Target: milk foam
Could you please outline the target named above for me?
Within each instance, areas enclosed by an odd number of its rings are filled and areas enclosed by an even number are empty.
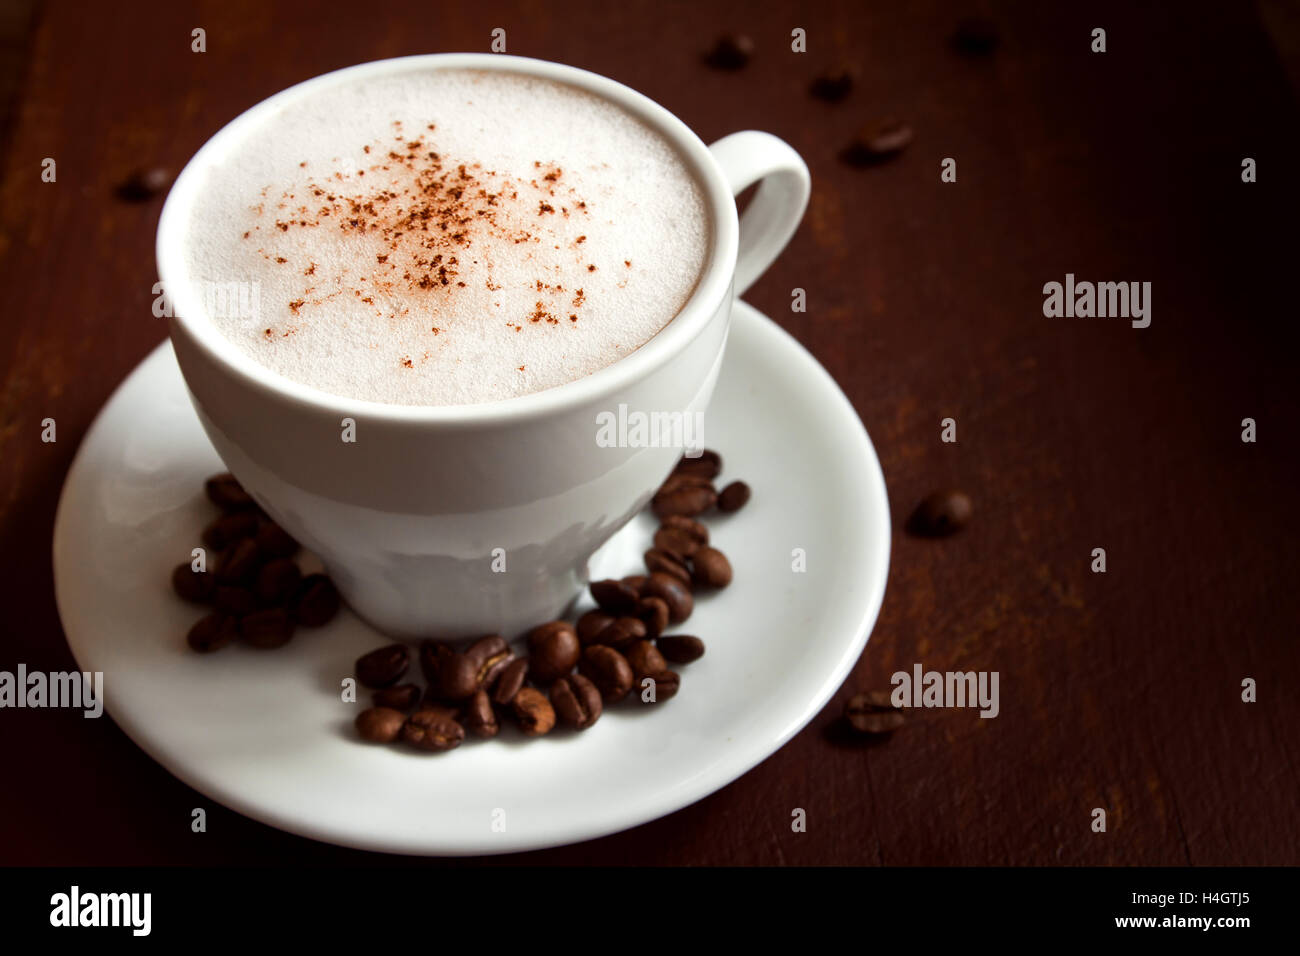
[[[701,188],[674,149],[659,134],[611,103],[575,88],[530,77],[484,71],[433,70],[354,80],[299,98],[258,126],[226,157],[210,166],[187,228],[186,281],[207,284],[251,283],[252,295],[207,297],[206,311],[217,328],[251,359],[293,380],[345,397],[408,405],[468,404],[504,399],[560,385],[593,373],[644,345],[680,311],[699,281],[711,234]]]

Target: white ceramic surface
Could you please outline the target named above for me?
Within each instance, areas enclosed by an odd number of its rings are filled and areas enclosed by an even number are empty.
[[[496,740],[472,741],[445,755],[360,743],[351,726],[360,705],[341,702],[339,687],[357,657],[385,640],[350,612],[272,652],[233,646],[208,656],[188,651],[183,635],[201,611],[171,594],[169,570],[185,559],[214,511],[200,485],[221,464],[198,424],[169,345],[161,345],[119,388],[87,435],[65,483],[53,535],[57,603],[71,650],[83,669],[105,672],[106,710],[136,742],[176,776],[214,800],[278,828],[326,841],[368,849],[414,854],[494,854],[569,843],[629,828],[681,808],[721,788],[773,753],[821,710],[859,657],[879,611],[887,575],[891,527],[884,482],[873,448],[853,409],[821,366],[787,334],[744,303],[738,303],[725,364],[708,418],[711,440],[725,458],[724,480],[743,478],[754,487],[753,499],[740,514],[708,518],[714,542],[731,556],[736,579],[729,589],[700,599],[681,632],[701,635],[709,647],[703,660],[679,667],[683,685],[677,697],[653,707],[628,700],[611,709],[591,729],[527,740],[510,727]],[[595,577],[635,572],[655,524],[645,513],[617,534],[592,560]],[[792,572],[793,549],[804,549],[807,572]],[[502,810],[506,829],[492,830]]]
[[[585,584],[581,571],[592,553],[643,507],[682,452],[682,447],[602,447],[597,441],[599,415],[625,407],[633,413],[691,415],[706,410],[722,359],[734,297],[759,276],[783,248],[802,217],[809,193],[808,169],[790,147],[768,134],[751,131],[732,134],[708,149],[680,120],[638,92],[587,71],[543,61],[489,54],[439,54],[366,63],[309,80],[260,103],[215,134],[178,177],[160,218],[157,246],[159,273],[176,316],[170,323],[173,344],[201,423],[226,465],[272,517],[321,556],[342,592],[362,616],[396,637],[474,637],[490,631],[514,636],[532,623],[558,616]],[[603,370],[564,386],[502,402],[430,408],[394,406],[341,398],[288,380],[247,358],[203,316],[198,287],[188,276],[182,242],[194,197],[206,182],[205,169],[239,146],[244,130],[314,89],[379,74],[440,68],[464,68],[528,73],[582,88],[613,102],[655,129],[674,145],[703,188],[713,228],[711,249],[697,289],[677,317],[645,346]],[[739,222],[733,196],[761,179],[759,191]],[[341,440],[346,420],[355,422],[355,444]],[[509,573],[496,573],[493,562],[504,553]]]

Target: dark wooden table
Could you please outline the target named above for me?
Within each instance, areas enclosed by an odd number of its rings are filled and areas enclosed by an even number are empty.
[[[882,613],[864,657],[829,709],[775,756],[727,788],[672,816],[600,841],[503,860],[673,864],[1207,864],[1300,862],[1300,653],[1297,649],[1297,451],[1295,243],[1300,118],[1284,64],[1294,65],[1295,34],[1275,43],[1251,5],[1180,3],[1161,13],[1131,4],[751,3],[387,3],[11,5],[5,13],[3,167],[0,378],[0,669],[72,669],[51,593],[50,538],[58,492],[78,444],[109,393],[166,334],[151,313],[157,202],[123,204],[113,189],[137,165],[179,167],[222,124],[271,93],[315,74],[365,60],[424,52],[488,49],[492,28],[506,28],[509,52],[575,64],[619,79],[677,112],[706,142],[743,127],[771,130],[806,156],[814,178],[812,206],[791,247],[748,296],[824,362],[857,408],[880,453],[895,516],[892,568]],[[158,767],[112,723],[61,711],[0,710],[0,863],[358,863],[384,859],[292,837],[213,805]],[[969,710],[916,711],[892,740],[851,744],[834,731],[844,699],[920,662],[928,669],[999,671],[1002,715],[985,721]],[[1042,287],[1070,272],[1082,279],[1153,282],[1151,327],[1135,330],[1124,319],[1045,318]],[[937,542],[904,535],[906,512],[933,487],[966,488],[977,513],[965,533]],[[916,141],[894,162],[857,170],[836,158],[859,124],[893,113],[914,125]],[[702,66],[699,53],[729,28],[752,35],[758,51],[748,69],[729,75]],[[996,16],[1001,41],[991,56],[961,55],[948,38],[968,13]],[[845,59],[861,70],[853,95],[835,107],[808,97],[811,77]],[[209,807],[208,835],[189,833],[191,807]],[[807,809],[808,833],[791,833],[791,808]],[[807,289],[808,312],[790,312],[791,288]],[[942,158],[957,159],[958,183],[940,182]],[[1106,28],[1108,52],[1090,53],[1090,31]],[[958,442],[940,442],[940,419],[956,419]],[[792,28],[807,30],[808,53],[790,52]],[[1242,158],[1257,159],[1258,183],[1241,182]],[[191,28],[206,29],[207,53],[191,53]],[[1110,814],[1105,835],[1089,829],[1095,806]],[[57,159],[57,183],[40,182],[43,158]],[[45,417],[57,419],[57,444],[39,440]],[[1089,571],[1095,547],[1106,548],[1107,573]],[[1258,681],[1258,702],[1240,700],[1245,677]],[[1258,442],[1241,441],[1244,417],[1257,420]],[[1284,23],[1295,8],[1271,2],[1264,11]]]

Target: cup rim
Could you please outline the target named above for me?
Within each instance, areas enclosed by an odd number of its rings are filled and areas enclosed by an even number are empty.
[[[182,169],[166,198],[159,220],[155,247],[159,277],[171,308],[172,337],[181,331],[213,362],[248,386],[323,413],[419,424],[483,424],[549,415],[606,398],[653,373],[683,351],[701,332],[731,291],[738,251],[739,227],[733,193],[706,145],[683,121],[648,97],[608,77],[568,65],[532,58],[490,53],[441,53],[415,55],[371,61],[321,74],[276,93],[244,111],[211,136]],[[711,242],[695,289],[677,314],[644,345],[595,372],[566,383],[519,396],[481,403],[449,405],[400,405],[342,396],[289,379],[248,357],[210,322],[190,284],[169,281],[169,277],[188,276],[181,240],[208,161],[238,143],[246,131],[295,98],[338,83],[400,70],[469,69],[521,73],[574,86],[610,101],[659,132],[676,149],[701,186],[712,221]]]

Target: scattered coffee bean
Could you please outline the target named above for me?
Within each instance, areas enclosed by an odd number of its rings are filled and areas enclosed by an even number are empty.
[[[654,674],[667,669],[667,661],[659,650],[648,640],[642,640],[633,643],[624,651],[624,655],[632,669],[634,676],[638,681],[644,677]]]
[[[659,597],[668,605],[671,623],[679,623],[687,619],[693,611],[693,599],[689,587],[676,578],[659,572],[651,574],[643,589],[643,594],[647,597]]]
[[[549,694],[549,698],[557,717],[560,722],[578,729],[586,729],[597,721],[603,710],[603,706],[600,692],[592,682],[580,674],[573,674],[559,679],[552,684]]]
[[[653,541],[655,548],[667,551],[681,558],[690,558],[698,548],[708,544],[709,536],[707,528],[700,522],[682,515],[668,515],[655,533]]]
[[[612,647],[598,644],[587,647],[583,652],[579,662],[579,673],[588,679],[598,688],[605,703],[614,703],[626,696],[633,686],[634,676],[632,669],[626,658]]]
[[[172,585],[175,593],[185,600],[194,603],[207,603],[212,600],[215,589],[215,577],[211,572],[195,572],[189,562],[178,565],[174,570],[172,576]]]
[[[258,599],[266,604],[286,604],[295,593],[301,580],[301,573],[297,564],[290,559],[281,558],[273,560],[261,567],[257,575],[255,590]]]
[[[910,144],[913,138],[913,131],[908,125],[894,118],[888,118],[862,127],[843,153],[842,158],[851,165],[862,166],[872,165],[894,157]]]
[[[251,584],[262,562],[262,558],[253,540],[246,538],[239,541],[223,554],[216,569],[216,579],[219,584],[235,584],[242,585]]]
[[[670,612],[667,604],[662,598],[654,597],[644,597],[639,603],[635,615],[645,626],[647,636],[653,638],[658,637],[668,626],[670,619]]]
[[[1000,39],[997,25],[993,21],[983,18],[967,18],[959,22],[953,37],[953,46],[961,53],[974,56],[981,56],[994,52]]]
[[[136,170],[116,187],[116,193],[119,198],[129,202],[143,202],[153,199],[165,192],[171,181],[171,173],[163,167],[150,167]]]
[[[534,680],[545,684],[569,673],[576,664],[581,650],[580,643],[573,626],[564,621],[552,621],[533,629],[527,636],[526,640],[530,656],[530,670]]]
[[[205,483],[205,490],[208,498],[224,512],[251,510],[257,509],[257,505],[230,472],[211,476]]]
[[[523,685],[529,671],[530,663],[527,658],[514,658],[502,671],[493,689],[492,699],[494,703],[503,706],[509,705]]]
[[[691,582],[691,572],[684,563],[669,552],[658,548],[653,548],[645,552],[644,559],[647,569],[652,573],[659,572],[676,578],[684,584],[689,586]]]
[[[719,37],[712,48],[705,56],[706,64],[716,69],[735,71],[744,68],[750,60],[754,52],[754,41],[744,34],[728,34]]]
[[[854,730],[863,734],[886,734],[896,729],[904,723],[904,714],[891,703],[891,691],[873,691],[855,695],[845,704],[845,717]]]
[[[299,550],[299,543],[277,524],[271,521],[264,521],[257,530],[255,537],[255,541],[261,553],[274,558],[290,558]]]
[[[220,612],[213,612],[201,618],[192,626],[187,635],[187,642],[193,650],[204,653],[217,650],[232,642],[238,635],[238,626],[235,618]]]
[[[407,718],[400,710],[384,706],[375,706],[362,711],[356,716],[355,725],[362,739],[370,742],[387,743],[396,740],[401,733]]]
[[[239,623],[240,636],[245,643],[260,649],[270,649],[282,646],[291,639],[294,629],[294,622],[284,608],[269,608],[244,616]]]
[[[421,670],[428,684],[435,688],[439,681],[440,663],[442,657],[453,652],[454,648],[444,642],[432,640],[423,640],[419,646],[418,653],[418,658]]]
[[[647,628],[644,622],[638,618],[629,616],[624,616],[615,619],[598,635],[592,647],[602,645],[620,649],[635,641],[647,637]]]
[[[462,718],[467,731],[479,737],[486,738],[495,737],[499,731],[499,726],[496,715],[487,691],[479,688],[465,705]]]
[[[359,657],[355,664],[355,673],[358,680],[365,686],[371,688],[380,688],[389,687],[397,683],[406,673],[410,659],[410,651],[406,644],[394,643],[376,649]]]
[[[705,647],[703,641],[698,637],[687,635],[672,635],[657,638],[656,646],[667,661],[675,663],[689,663],[699,659],[705,654]]]
[[[225,513],[213,520],[202,532],[201,539],[210,550],[219,552],[225,550],[236,542],[254,536],[258,530],[259,520],[257,514],[253,511]]]
[[[615,618],[601,610],[597,609],[586,612],[576,622],[576,629],[580,642],[584,646],[596,642],[599,635]]]
[[[410,683],[377,689],[372,696],[375,705],[403,711],[408,711],[418,703],[421,697],[421,690],[418,685]]]
[[[718,510],[725,513],[733,513],[739,510],[749,501],[751,494],[751,488],[743,481],[736,481],[727,485],[719,494],[717,504]]]
[[[923,500],[909,518],[906,529],[914,535],[929,537],[942,537],[953,534],[965,527],[971,518],[972,510],[971,500],[965,493],[955,490],[934,492]]]
[[[811,95],[826,102],[837,103],[844,100],[852,90],[856,76],[856,71],[853,67],[845,65],[830,69],[817,76],[813,81],[810,87]]]
[[[717,495],[710,482],[701,478],[672,475],[651,499],[651,509],[661,521],[671,516],[693,517],[711,508],[715,502]]]
[[[699,478],[711,482],[722,472],[722,459],[719,453],[705,448],[699,456],[692,458],[684,455],[675,466],[672,475]]]
[[[556,714],[549,700],[541,691],[531,687],[522,687],[515,696],[511,705],[520,728],[526,736],[540,736],[550,731],[555,726]]]
[[[676,672],[666,669],[638,678],[641,683],[648,679],[653,681],[654,697],[650,702],[654,703],[670,699],[676,695],[680,686],[680,677]]]
[[[624,614],[634,609],[639,599],[638,590],[619,580],[613,579],[607,579],[590,583],[590,593],[602,610],[614,615]]]
[[[401,730],[402,739],[409,744],[424,750],[440,752],[456,748],[463,742],[465,734],[464,727],[449,716],[445,710],[429,708],[420,710],[406,718]]]
[[[502,671],[514,659],[514,653],[501,635],[487,635],[474,642],[464,653],[474,663],[477,687],[484,688],[491,687]]]
[[[248,588],[236,586],[218,586],[214,594],[213,604],[215,608],[223,613],[236,617],[244,617],[257,609],[257,601],[252,591]]]
[[[303,626],[312,627],[322,626],[332,620],[339,610],[340,600],[338,592],[330,579],[324,574],[312,574],[303,578],[298,586],[296,595],[292,603],[292,609],[295,620]]]
[[[710,547],[704,547],[697,552],[692,561],[692,580],[697,587],[719,589],[727,586],[732,582],[733,573],[728,559],[720,550]]]

